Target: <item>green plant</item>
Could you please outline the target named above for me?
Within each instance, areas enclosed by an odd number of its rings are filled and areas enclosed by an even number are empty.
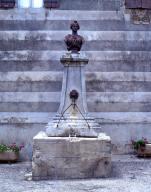
[[[135,150],[144,149],[146,145],[148,142],[146,138],[143,138],[139,140],[134,141],[136,140],[132,140],[132,146],[133,146]]]
[[[25,146],[23,145],[17,146],[16,143],[14,143],[10,145],[0,144],[0,153],[11,151],[16,153],[20,153],[18,152],[21,151],[21,149]]]

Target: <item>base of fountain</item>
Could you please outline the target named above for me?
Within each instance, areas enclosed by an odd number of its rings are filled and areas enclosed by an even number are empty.
[[[111,170],[111,142],[110,138],[104,134],[100,134],[98,138],[73,137],[48,137],[45,132],[41,132],[36,136],[34,137],[33,158],[32,166],[32,170],[33,180],[37,180],[68,179],[79,179],[94,178],[109,177]]]
[[[46,133],[48,136],[49,137],[70,137],[68,136],[75,137],[73,136],[80,137],[88,137],[92,138],[92,137],[96,138],[98,137],[98,133],[93,130],[101,129],[99,124],[95,122],[94,118],[88,116],[84,116],[84,120],[83,117],[75,116],[77,117],[70,117],[66,115],[63,120],[59,123],[60,115],[56,115],[48,124],[46,128]]]

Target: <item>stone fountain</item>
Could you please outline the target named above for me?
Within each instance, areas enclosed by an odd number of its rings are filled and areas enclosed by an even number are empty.
[[[95,122],[94,118],[90,117],[88,113],[86,99],[86,94],[85,79],[84,68],[88,63],[88,59],[83,55],[80,52],[84,39],[77,32],[80,28],[78,22],[74,21],[71,25],[72,34],[65,37],[65,42],[67,46],[68,52],[59,59],[64,66],[64,72],[60,106],[56,115],[48,124],[45,132],[41,132],[34,137],[32,169],[32,174],[33,180],[54,179],[69,179],[90,178],[109,177],[111,170],[111,141],[110,137],[103,133],[99,133],[95,132],[96,129],[100,130],[99,125]]]

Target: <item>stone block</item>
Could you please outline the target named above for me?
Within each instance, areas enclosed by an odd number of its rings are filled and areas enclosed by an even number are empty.
[[[33,159],[32,166],[33,180],[57,179],[79,179],[92,178],[109,177],[111,170],[111,142],[109,137],[104,138],[100,137],[96,138],[68,137],[48,137],[44,132],[40,132],[35,138],[34,136]]]

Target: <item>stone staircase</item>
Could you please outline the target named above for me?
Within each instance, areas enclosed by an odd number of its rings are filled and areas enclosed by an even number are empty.
[[[102,128],[98,132],[102,131],[111,136],[114,146],[114,151],[129,152],[129,145],[131,138],[141,138],[142,136],[150,138],[151,134],[150,124],[151,122],[151,70],[151,25],[135,25],[123,14],[122,2],[119,0],[93,0],[73,1],[73,5],[69,1],[63,1],[59,10],[29,9],[27,10],[19,9],[0,11],[0,142],[9,142],[26,143],[23,154],[23,158],[27,159],[32,154],[32,137],[37,134],[40,130],[45,130],[45,126],[49,120],[56,112],[59,106],[62,81],[63,67],[59,61],[60,57],[66,50],[63,40],[65,35],[69,33],[69,25],[72,20],[78,20],[81,26],[79,34],[84,36],[85,42],[82,51],[87,55],[90,60],[89,64],[86,69],[87,97],[88,107],[91,115],[96,117]]]

